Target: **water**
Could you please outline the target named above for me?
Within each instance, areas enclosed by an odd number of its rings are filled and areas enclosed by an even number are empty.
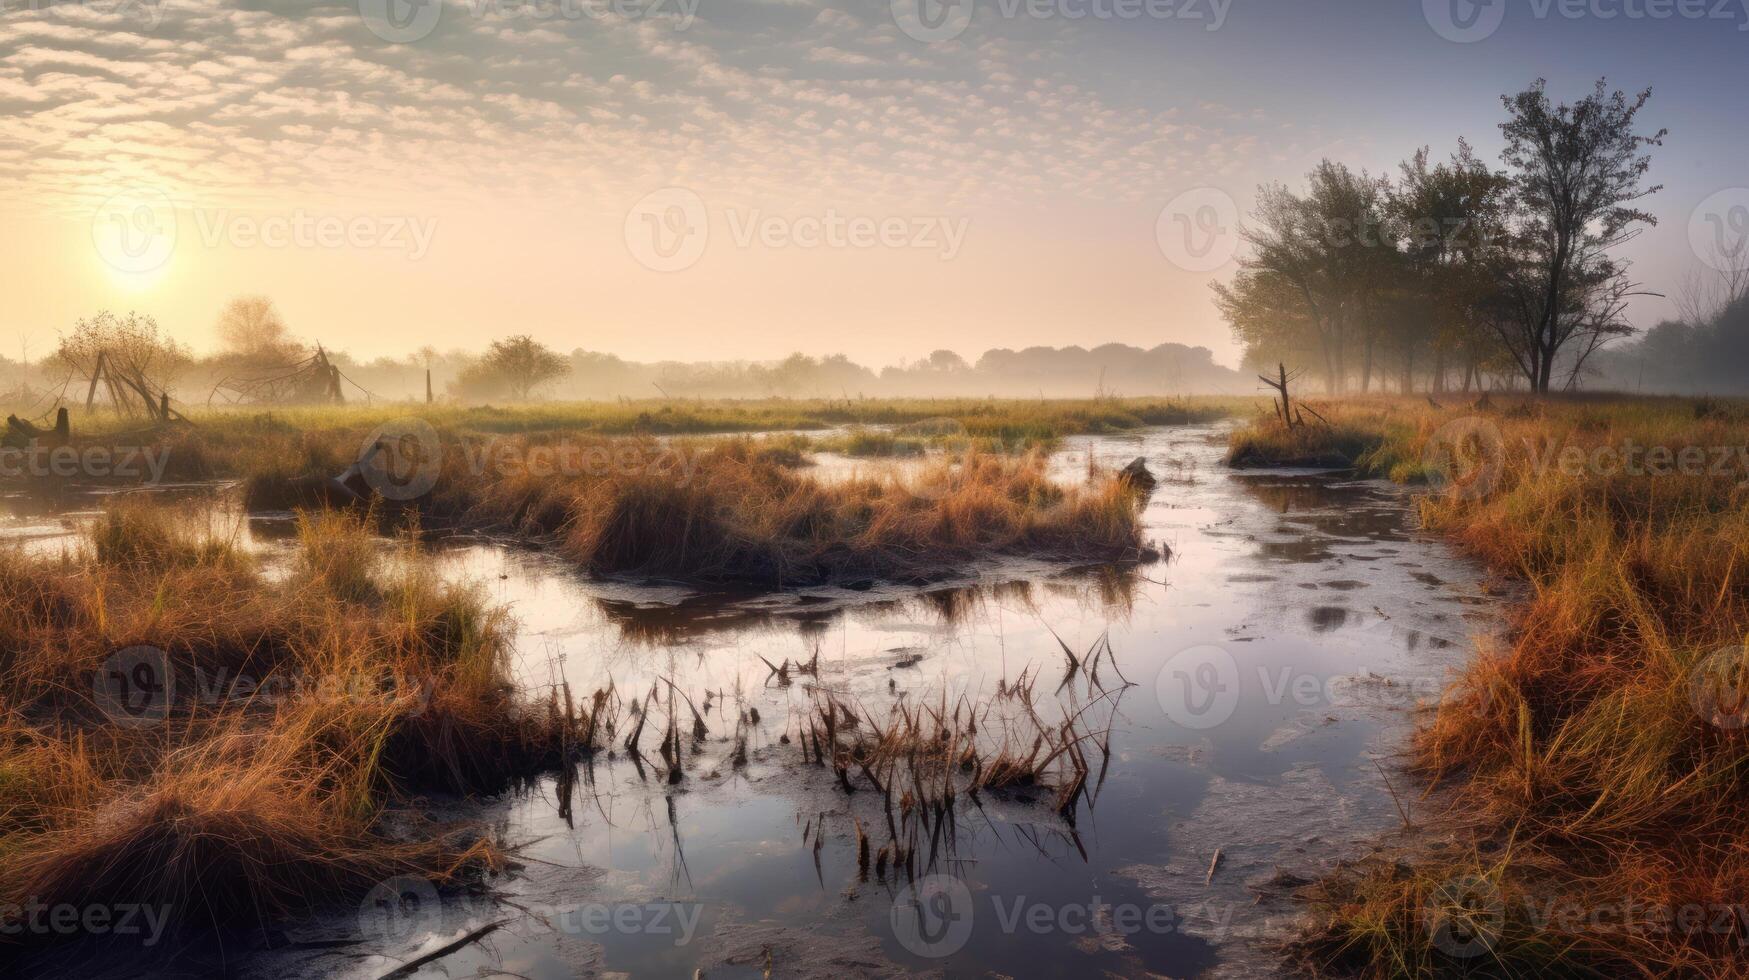
[[[1066,480],[1085,472],[1087,455],[1114,466],[1143,455],[1162,481],[1145,512],[1149,535],[1171,548],[1171,560],[1127,572],[1008,562],[961,570],[964,580],[933,588],[820,589],[764,595],[703,594],[682,586],[591,582],[539,551],[486,541],[452,541],[440,554],[452,575],[477,581],[518,616],[517,675],[537,692],[563,678],[579,694],[612,683],[632,698],[666,677],[696,700],[710,690],[709,735],[677,787],[620,754],[592,765],[565,820],[551,780],[526,795],[447,808],[438,816],[486,823],[518,850],[520,867],[486,895],[392,905],[392,914],[342,915],[289,930],[283,947],[250,960],[256,974],[377,977],[488,925],[496,930],[422,968],[418,976],[733,976],[954,975],[1240,975],[1274,971],[1272,944],[1290,933],[1297,911],[1286,886],[1365,850],[1367,840],[1400,821],[1384,781],[1412,720],[1499,621],[1479,568],[1411,529],[1405,493],[1382,483],[1295,472],[1229,472],[1220,466],[1224,428],[1197,426],[1070,440],[1055,463]],[[814,683],[880,717],[896,703],[983,702],[1024,673],[1035,677],[1040,713],[1081,710],[1111,731],[1111,757],[1093,799],[1070,825],[1053,812],[1049,792],[963,804],[923,886],[858,878],[854,823],[859,817],[876,849],[887,840],[880,795],[866,787],[847,797],[828,769],[802,765],[798,748],[779,739],[812,709]],[[1083,674],[1053,694],[1067,666],[1058,638],[1080,656],[1105,635],[1116,658],[1093,686]],[[745,770],[730,765],[738,706],[758,708]],[[819,655],[819,674],[779,685],[767,665]],[[821,469],[829,479],[861,465],[837,459]]]

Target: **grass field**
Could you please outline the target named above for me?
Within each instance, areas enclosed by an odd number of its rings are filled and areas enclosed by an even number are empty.
[[[1599,399],[1435,408],[1405,400],[1359,401],[1322,408],[1333,425],[1288,433],[1266,418],[1233,435],[1234,454],[1256,459],[1350,452],[1363,473],[1434,485],[1418,502],[1422,520],[1498,570],[1529,583],[1505,647],[1478,657],[1414,738],[1411,766],[1448,797],[1457,848],[1432,849],[1417,832],[1398,858],[1368,861],[1324,881],[1313,892],[1319,925],[1297,950],[1317,972],[1368,975],[1745,975],[1749,921],[1742,913],[1749,884],[1748,735],[1742,729],[1749,672],[1749,415],[1744,405],[1711,401]]]
[[[726,403],[669,410],[631,405],[418,411],[439,439],[436,480],[417,500],[304,516],[288,580],[272,584],[224,530],[190,525],[163,506],[119,506],[96,521],[76,555],[9,559],[0,570],[0,695],[4,695],[0,897],[51,896],[70,902],[160,901],[191,921],[261,922],[401,871],[449,882],[498,867],[505,859],[490,839],[406,820],[396,801],[423,791],[481,793],[586,755],[610,735],[617,696],[529,698],[511,686],[504,663],[508,623],[475,594],[436,581],[405,524],[442,521],[541,542],[588,572],[772,585],[877,579],[924,582],[971,560],[1017,554],[1097,562],[1143,560],[1138,494],[1106,471],[1069,485],[1046,479],[1040,449],[1067,435],[1237,414],[1252,419],[1230,434],[1233,465],[1334,465],[1424,488],[1415,505],[1423,524],[1528,588],[1503,645],[1482,652],[1419,727],[1406,760],[1430,796],[1409,801],[1417,826],[1376,857],[1347,866],[1307,889],[1315,922],[1292,950],[1301,966],[1324,975],[1745,975],[1749,882],[1749,734],[1749,406],[1701,399],[1496,399],[1447,403],[1387,397],[1313,402],[1328,423],[1287,430],[1253,400],[1176,403]],[[278,507],[286,481],[340,472],[379,425],[409,416],[399,407],[203,415],[163,443],[183,460],[166,471],[240,480],[252,502]],[[246,677],[214,701],[174,701],[149,725],[118,724],[99,680],[129,681],[105,659],[138,646],[167,651],[163,671],[181,678]],[[826,451],[877,459],[927,455],[908,472],[825,479],[809,471],[809,454]],[[261,679],[344,678],[343,698],[274,699],[252,694]],[[74,426],[76,444],[120,443],[127,427]]]
[[[78,551],[50,558],[10,554],[0,566],[0,789],[0,907],[17,910],[25,903],[158,909],[171,941],[189,930],[252,929],[403,873],[449,883],[502,865],[496,842],[473,831],[433,825],[396,803],[417,792],[490,792],[580,757],[594,746],[588,706],[528,699],[513,686],[506,666],[509,620],[470,589],[442,584],[421,559],[414,538],[387,552],[356,516],[306,516],[287,579],[270,582],[225,530],[163,507],[125,506],[105,513]],[[30,944],[0,943],[0,960],[31,952]]]

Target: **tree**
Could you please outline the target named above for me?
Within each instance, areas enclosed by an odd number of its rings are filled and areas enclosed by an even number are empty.
[[[57,352],[49,358],[48,365],[67,369],[73,378],[86,383],[88,403],[101,391],[114,409],[131,415],[139,412],[161,420],[160,406],[174,380],[194,362],[187,348],[169,337],[161,336],[154,318],[130,312],[124,319],[105,310],[88,319],[80,319],[70,333],[62,336]]]
[[[526,401],[540,387],[569,373],[572,368],[569,360],[526,335],[518,335],[492,342],[484,355],[462,371],[456,382],[457,389],[466,394],[484,395],[505,394],[519,401]]]
[[[1652,94],[1647,88],[1630,101],[1620,90],[1610,94],[1601,78],[1592,94],[1574,104],[1552,105],[1545,92],[1542,78],[1521,93],[1502,97],[1510,118],[1500,126],[1507,143],[1502,155],[1510,176],[1514,233],[1499,268],[1508,289],[1491,323],[1536,393],[1547,393],[1557,357],[1575,338],[1587,338],[1581,346],[1594,350],[1598,329],[1611,330],[1620,322],[1607,310],[1633,291],[1624,287],[1623,268],[1607,259],[1608,250],[1636,235],[1640,225],[1656,225],[1656,217],[1631,205],[1661,187],[1640,187],[1651,161],[1642,148],[1661,144],[1665,129],[1644,137],[1635,132],[1635,118]]]
[[[1389,195],[1392,218],[1401,225],[1407,280],[1399,335],[1406,375],[1412,375],[1416,353],[1430,348],[1434,359],[1432,389],[1444,391],[1448,356],[1457,358],[1463,366],[1466,391],[1480,366],[1494,356],[1499,346],[1481,320],[1479,309],[1494,287],[1489,257],[1505,233],[1508,180],[1475,156],[1466,140],[1461,139],[1449,160],[1429,167],[1429,150],[1424,147],[1400,166],[1401,178]]]
[[[1344,390],[1350,371],[1346,356],[1354,344],[1363,347],[1362,390],[1369,384],[1380,319],[1379,299],[1397,258],[1394,234],[1384,214],[1384,182],[1325,159],[1308,176],[1308,191],[1302,198],[1280,184],[1260,187],[1257,207],[1243,233],[1254,254],[1241,262],[1241,276],[1248,279],[1238,291],[1217,292],[1217,303],[1237,312],[1236,303],[1267,301],[1268,306],[1239,314],[1255,323],[1272,314],[1284,325],[1307,326],[1321,356],[1326,387],[1333,393]]]
[[[50,359],[51,364],[73,370],[81,377],[88,378],[95,374],[99,354],[115,368],[137,374],[164,389],[194,362],[188,349],[173,339],[160,334],[154,317],[131,312],[124,318],[104,310],[93,317],[78,320],[70,333],[62,336],[57,351]]]
[[[264,296],[253,295],[234,298],[222,309],[217,322],[216,331],[224,352],[242,357],[286,361],[296,359],[298,345],[292,339],[287,326],[270,299]]]

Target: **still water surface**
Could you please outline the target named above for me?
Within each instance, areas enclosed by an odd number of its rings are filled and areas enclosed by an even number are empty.
[[[512,798],[447,806],[438,817],[485,822],[518,850],[519,867],[488,896],[454,896],[298,926],[245,968],[258,976],[379,977],[487,926],[493,931],[417,970],[418,977],[739,976],[1233,976],[1276,972],[1271,946],[1289,933],[1297,911],[1289,889],[1399,822],[1385,782],[1417,705],[1431,703],[1480,637],[1500,626],[1480,569],[1413,528],[1404,491],[1379,482],[1300,472],[1230,472],[1220,465],[1225,430],[1217,424],[1068,440],[1055,461],[1063,479],[1142,455],[1162,481],[1145,512],[1149,535],[1171,549],[1170,561],[1127,571],[1012,562],[960,570],[961,580],[930,588],[819,589],[758,595],[705,594],[676,584],[589,581],[552,556],[509,544],[461,538],[440,550],[448,574],[480,583],[518,617],[517,670],[526,687],[541,692],[563,678],[580,695],[611,683],[632,698],[666,677],[697,700],[712,692],[708,734],[675,787],[622,755],[598,760],[575,789],[568,815],[551,780]],[[887,836],[877,793],[845,794],[828,769],[802,765],[798,748],[780,739],[814,708],[814,684],[881,716],[897,703],[984,702],[1024,673],[1036,678],[1041,713],[1079,711],[1111,730],[1111,757],[1093,799],[1071,825],[1053,812],[1048,792],[964,804],[923,888],[858,876],[854,822],[860,818],[877,849]],[[32,513],[13,499],[5,535],[57,547],[79,515]],[[1080,655],[1104,636],[1116,657],[1096,687],[1083,675],[1053,693],[1067,665],[1058,638]],[[730,765],[737,714],[757,707],[746,768]],[[286,547],[284,521],[252,521],[248,535],[265,552]],[[818,656],[819,675],[776,680],[768,665]],[[820,473],[830,479],[867,464],[826,459]]]

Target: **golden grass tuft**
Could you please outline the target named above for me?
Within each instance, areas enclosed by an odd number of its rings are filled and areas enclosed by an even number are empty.
[[[1021,554],[1081,561],[1141,561],[1158,556],[1141,535],[1141,498],[1108,473],[1083,486],[1065,486],[1047,475],[1047,459],[1039,453],[1016,458],[975,453],[942,459],[914,474],[857,475],[840,481],[823,480],[769,459],[753,443],[739,441],[681,450],[686,462],[666,465],[669,451],[648,443],[632,450],[639,463],[582,478],[525,472],[456,476],[440,494],[440,503],[461,513],[464,524],[501,526],[555,541],[560,551],[591,573],[643,575],[776,586],[881,578],[920,581],[939,577],[973,560]]]
[[[9,554],[0,569],[0,756],[0,911],[36,903],[88,906],[146,905],[162,911],[173,934],[250,927],[311,907],[355,900],[374,883],[402,873],[444,882],[499,865],[501,856],[472,829],[422,827],[393,805],[411,793],[498,793],[548,767],[569,766],[593,749],[598,738],[588,709],[527,698],[512,684],[508,668],[509,620],[475,591],[440,581],[411,538],[385,558],[364,516],[331,514],[306,517],[288,578],[271,582],[232,549],[201,543],[188,529],[125,508],[97,520],[89,552],[55,557]],[[112,655],[131,648],[156,648],[172,680],[159,679],[157,713],[123,717],[106,693]],[[40,935],[27,932],[0,955],[25,954]]]

